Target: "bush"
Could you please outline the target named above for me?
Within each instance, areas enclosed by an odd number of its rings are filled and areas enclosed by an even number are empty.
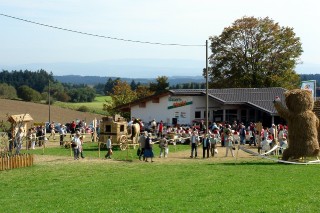
[[[78,110],[78,111],[83,112],[89,112],[89,108],[86,106],[83,105],[79,107]]]
[[[1,83],[0,86],[0,98],[11,99],[17,99],[17,93],[16,89],[12,86],[5,83]]]
[[[18,97],[25,101],[32,102],[39,102],[41,99],[41,94],[35,90],[25,85],[19,87],[17,93],[18,91]]]

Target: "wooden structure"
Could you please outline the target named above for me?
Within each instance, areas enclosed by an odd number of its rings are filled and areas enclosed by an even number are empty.
[[[99,142],[103,143],[107,143],[106,142],[110,135],[111,137],[112,145],[115,146],[119,146],[121,150],[125,150],[126,149],[128,145],[128,141],[131,135],[128,135],[128,125],[126,120],[122,117],[118,115],[114,115],[116,116],[110,116],[104,117],[102,118],[102,122],[100,124],[100,133]]]
[[[33,155],[27,154],[22,154],[18,155],[1,155],[0,158],[0,171],[13,169],[15,168],[19,168],[31,166],[33,165],[34,159]]]
[[[8,120],[11,124],[12,135],[14,136],[17,132],[19,128],[22,128],[24,133],[26,133],[27,127],[27,123],[34,120],[33,119],[30,115],[31,114],[19,114],[17,115],[12,115],[8,117]]]

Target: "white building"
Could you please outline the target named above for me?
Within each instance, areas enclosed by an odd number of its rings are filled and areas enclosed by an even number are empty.
[[[227,89],[208,89],[208,95],[209,123],[226,121],[231,122],[235,120],[245,122],[256,122],[260,121],[264,125],[271,126],[272,123],[279,123],[280,119],[273,105],[273,101],[277,95],[284,103],[284,95],[285,89],[281,88],[231,88]],[[161,120],[170,125],[181,124],[192,124],[194,120],[205,120],[206,114],[206,89],[178,89],[147,97],[118,107],[121,111],[129,111],[132,117],[139,118],[148,123],[154,119],[158,122]]]

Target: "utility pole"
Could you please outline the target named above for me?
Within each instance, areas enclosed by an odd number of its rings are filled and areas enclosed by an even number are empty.
[[[209,124],[209,117],[208,119],[209,111],[208,113],[209,107],[208,91],[208,40],[206,40],[206,134],[208,134]]]
[[[51,110],[50,112],[51,108],[50,110],[51,101],[50,98],[51,100],[50,95],[50,80],[49,78],[48,85],[48,98],[49,112],[49,125],[51,122]]]

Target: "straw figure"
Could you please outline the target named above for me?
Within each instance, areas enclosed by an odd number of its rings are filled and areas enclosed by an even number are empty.
[[[285,101],[287,108],[284,107],[281,103],[279,97],[276,97],[274,104],[275,107],[278,112],[278,114],[286,120],[288,125],[288,148],[284,150],[283,154],[282,159],[287,161],[289,158],[294,159],[298,159],[302,157],[313,157],[318,156],[319,152],[318,133],[319,124],[319,120],[312,110],[314,106],[314,101],[311,92],[307,90],[296,89],[285,92]]]

